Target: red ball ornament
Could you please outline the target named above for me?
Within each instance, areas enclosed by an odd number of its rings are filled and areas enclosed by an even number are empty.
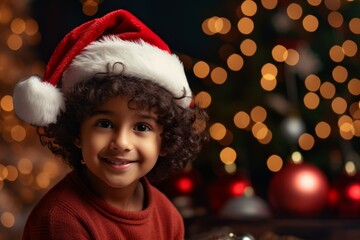
[[[229,175],[219,177],[209,188],[209,200],[211,207],[215,212],[219,212],[225,203],[227,201],[231,198],[243,195],[246,188],[252,185],[251,184],[250,181],[245,177],[239,174]]]
[[[274,175],[270,182],[268,196],[270,205],[273,209],[275,214],[282,216],[311,217],[319,215],[327,205],[329,188],[328,180],[321,170],[314,165],[306,162],[296,164],[291,162],[286,165],[278,172]]]
[[[360,218],[360,173],[356,173],[358,174],[352,175],[344,174],[334,181],[333,186],[333,192],[336,192],[337,196],[337,200],[336,204],[333,204],[332,207],[338,217],[345,218]]]

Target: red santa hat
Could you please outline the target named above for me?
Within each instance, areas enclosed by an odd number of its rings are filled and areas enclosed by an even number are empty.
[[[177,97],[186,96],[177,102],[181,107],[189,107],[192,100],[192,94],[188,84],[182,63],[176,55],[172,53],[165,42],[132,14],[124,10],[117,10],[100,18],[94,19],[79,26],[66,35],[56,48],[49,61],[43,78],[32,76],[16,85],[13,96],[15,111],[18,117],[26,122],[39,126],[45,126],[51,123],[55,123],[57,118],[61,111],[65,111],[65,105],[63,95],[73,85],[90,77],[99,72],[108,72],[108,67],[120,62],[125,66],[121,71],[125,75],[144,78],[154,82],[169,90]],[[121,70],[116,68],[110,69],[115,73]]]

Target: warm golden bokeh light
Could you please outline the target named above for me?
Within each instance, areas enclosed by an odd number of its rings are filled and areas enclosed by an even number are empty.
[[[20,173],[26,175],[27,175],[31,173],[33,169],[33,165],[32,161],[28,158],[22,158],[18,161],[17,166],[17,167]]]
[[[272,79],[267,79],[263,77],[262,77],[260,81],[260,84],[263,89],[267,91],[271,91],[275,89],[277,85],[277,81],[276,78]]]
[[[215,67],[211,72],[210,77],[211,75],[211,80],[216,84],[224,84],[227,79],[227,74],[226,70],[221,67]]]
[[[280,171],[283,165],[283,161],[281,157],[275,154],[273,154],[268,158],[266,163],[269,170],[273,172],[277,172]]]
[[[356,78],[351,79],[348,83],[348,90],[352,95],[356,96],[360,95],[360,80]]]
[[[255,41],[251,39],[245,39],[241,42],[240,47],[240,49],[242,53],[246,56],[252,56],[256,53],[257,49],[257,45]]]
[[[264,123],[258,122],[256,122],[253,126],[252,128],[252,132],[253,136],[257,139],[263,139],[267,136],[268,132],[269,131],[267,127]]]
[[[332,72],[332,75],[334,80],[339,83],[342,83],[346,81],[348,77],[348,72],[346,68],[342,66],[339,65],[335,67],[334,68]]]
[[[272,138],[272,133],[269,128],[268,130],[267,128],[267,131],[265,137],[260,139],[259,138],[257,139],[259,143],[263,144],[266,145],[264,144],[269,144],[271,142]]]
[[[285,63],[291,66],[294,66],[299,62],[300,56],[297,50],[293,49],[288,49],[287,54],[287,58],[285,59]]]
[[[300,137],[299,136],[298,143],[301,148],[301,149],[306,150],[311,150],[313,147],[315,143],[315,140],[313,136],[307,133],[303,133]]]
[[[343,24],[343,20],[344,22],[342,14],[336,11],[333,11],[329,13],[328,17],[327,21],[328,20],[329,25],[333,27],[334,28],[340,28]]]
[[[19,142],[23,141],[26,137],[26,131],[24,127],[20,125],[16,125],[11,128],[11,136],[14,141]]]
[[[220,153],[220,160],[225,164],[229,165],[234,163],[237,157],[237,153],[236,152],[233,148],[229,147],[227,147],[223,149],[222,150]]]
[[[224,138],[226,134],[226,130],[227,131],[224,125],[220,123],[214,123],[211,127],[210,125],[209,132],[210,136],[215,140],[220,140]]]
[[[7,40],[7,44],[10,49],[16,51],[18,50],[22,47],[23,43],[22,39],[19,35],[15,34],[11,34],[8,38]]]
[[[273,80],[272,79],[276,78],[277,74],[278,74],[278,70],[276,66],[274,64],[270,63],[266,63],[266,65],[265,63],[261,69],[261,73],[262,75],[265,79]]]
[[[333,111],[338,114],[344,114],[347,109],[347,103],[345,99],[341,97],[337,97],[332,101],[331,106]]]
[[[253,108],[250,113],[251,119],[255,122],[264,122],[267,116],[267,112],[266,109],[261,106],[257,106]]]
[[[286,10],[287,14],[288,15],[290,19],[295,20],[299,20],[301,18],[303,11],[302,7],[300,7],[302,6],[296,3],[292,3],[290,4],[289,4]]]
[[[345,56],[345,55],[344,51],[342,47],[338,45],[333,45],[335,46],[332,46],[329,52],[329,55],[331,59],[335,62],[339,62],[343,61],[343,60]]]
[[[36,32],[37,34],[39,30],[38,23],[33,19],[29,19],[25,21],[26,25],[25,32],[27,35],[32,36],[36,34]]]
[[[12,96],[8,95],[6,95],[2,97],[0,101],[0,106],[2,110],[9,112],[13,111],[13,100]]]
[[[283,62],[287,59],[288,55],[288,52],[286,48],[282,45],[276,45],[272,50],[272,56],[275,61],[279,62]]]
[[[16,18],[12,20],[10,27],[11,31],[15,34],[20,34],[25,31],[26,27],[25,21],[23,19],[19,18]]]
[[[312,109],[312,110],[317,108],[320,102],[320,98],[319,97],[316,93],[310,92],[306,94],[303,99],[304,104],[308,109]]]
[[[326,99],[330,99],[333,98],[336,92],[336,89],[334,84],[330,82],[323,82],[325,83],[321,84],[320,89],[320,93],[322,97]]]
[[[304,81],[305,86],[308,91],[314,92],[318,90],[319,90],[321,84],[321,80],[320,79],[317,75],[311,74],[307,76]]]
[[[353,32],[355,34],[360,34],[360,18],[352,18],[349,23],[349,27],[352,33]]]
[[[278,4],[278,0],[261,0],[261,3],[264,8],[270,10],[274,9],[277,5]]]
[[[231,69],[233,71],[238,71],[243,67],[244,61],[242,57],[240,55],[236,54],[233,54],[229,56],[227,60],[227,64],[230,70]]]
[[[14,226],[15,222],[15,216],[11,213],[7,211],[6,211],[1,214],[1,218],[0,219],[3,226],[7,228],[12,228]]]
[[[202,108],[208,108],[210,105],[212,101],[211,95],[207,92],[206,91],[202,91],[198,93],[195,97],[195,101],[201,109]]]
[[[247,17],[244,17],[239,20],[237,25],[239,32],[246,35],[252,33],[254,29],[254,24],[253,20]]]
[[[245,2],[244,0],[240,6],[241,12],[246,16],[250,17],[255,15],[257,11],[257,5],[255,1],[250,0],[246,0]]]
[[[318,29],[319,25],[319,22],[317,18],[313,15],[308,15],[304,17],[302,23],[305,30],[309,32],[314,32]]]
[[[322,139],[324,139],[328,138],[331,132],[331,126],[326,122],[322,121],[318,123],[315,127],[315,132],[318,137]]]
[[[324,0],[324,3],[326,7],[330,10],[334,10],[333,11],[339,10],[339,9],[341,6],[341,1],[339,0]]]
[[[312,6],[317,6],[321,4],[322,0],[307,0],[308,3]]]
[[[199,61],[193,65],[193,71],[196,77],[201,78],[205,78],[209,75],[210,69],[209,65],[205,62],[203,61]]]
[[[353,57],[357,54],[358,48],[357,44],[352,40],[347,40],[343,42],[342,46],[344,53],[347,57]]]
[[[250,123],[250,115],[243,111],[240,111],[236,113],[233,119],[234,123],[237,128],[244,129],[248,128],[248,127]]]

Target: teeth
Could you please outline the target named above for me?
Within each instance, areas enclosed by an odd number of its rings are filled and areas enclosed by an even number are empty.
[[[129,161],[118,162],[110,160],[111,159],[107,159],[105,160],[112,164],[117,165],[124,165],[130,163]]]

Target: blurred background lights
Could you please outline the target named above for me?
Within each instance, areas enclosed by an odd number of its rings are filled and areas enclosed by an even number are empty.
[[[271,172],[279,172],[283,165],[283,161],[281,157],[275,154],[273,154],[268,158],[266,163],[268,168]]]
[[[335,46],[332,46],[329,52],[329,55],[332,61],[333,60],[335,62],[339,62],[343,61],[343,60],[345,56],[344,52],[342,47],[338,45],[333,45]]]
[[[346,56],[349,57],[353,57],[357,54],[358,48],[357,44],[352,40],[345,40],[342,45],[343,50]]]
[[[220,140],[224,138],[226,133],[226,129],[224,125],[220,123],[214,123],[214,124],[210,126],[209,131],[210,136],[215,140]]]
[[[313,92],[317,91],[320,87],[321,83],[321,81],[319,77],[313,74],[311,74],[306,77],[304,82],[307,89],[308,90]]]
[[[301,163],[303,160],[302,154],[298,151],[294,151],[291,155],[291,161],[294,163]]]
[[[299,4],[295,3],[290,3],[292,4],[289,4],[286,10],[287,14],[288,15],[290,19],[295,20],[297,20],[301,18],[303,12],[302,8]]]
[[[267,112],[266,112],[265,108],[264,108],[261,106],[256,106],[251,110],[250,114],[251,118],[254,122],[264,122],[267,116]]]
[[[304,105],[309,109],[311,109],[313,110],[317,108],[320,102],[320,98],[319,97],[316,93],[310,92],[308,93],[304,96],[303,101]]]
[[[311,150],[313,147],[315,143],[314,137],[308,133],[304,133],[299,137],[298,142],[298,143],[301,148],[301,149],[306,150]]]
[[[227,73],[225,69],[221,67],[216,67],[210,72],[211,80],[216,84],[220,84],[218,85],[225,83],[225,82],[227,79]]]
[[[26,24],[24,20],[20,18],[16,18],[12,20],[10,27],[11,31],[16,34],[20,34],[25,31],[26,27]]]
[[[331,26],[335,28],[340,28],[343,24],[344,19],[343,18],[342,14],[336,11],[331,11],[333,12],[330,12],[327,19],[330,26]]]
[[[200,91],[200,92],[196,94],[195,98],[195,102],[197,103],[200,108],[208,108],[210,105],[212,100],[211,96],[208,92],[204,91]]]
[[[208,76],[210,72],[210,68],[208,64],[206,62],[202,61],[198,61],[198,62],[194,64],[193,69],[193,71],[196,77],[200,78],[204,78]]]
[[[328,138],[331,132],[331,128],[329,124],[327,122],[323,121],[319,122],[315,127],[315,132],[318,137],[322,139],[324,139]]]
[[[314,32],[318,29],[319,25],[319,22],[317,18],[313,15],[308,15],[304,17],[302,23],[305,30],[309,32]]]
[[[330,99],[333,98],[336,92],[336,89],[334,84],[330,82],[325,82],[321,84],[320,89],[320,93],[322,97],[326,99]]]
[[[250,118],[249,114],[243,111],[240,111],[235,114],[233,119],[235,126],[241,129],[245,129],[249,126],[250,122]]]
[[[241,42],[240,47],[240,49],[242,53],[246,56],[252,56],[256,53],[257,47],[257,45],[255,41],[251,39],[245,39]]]
[[[229,164],[233,164],[237,157],[236,151],[232,148],[231,147],[227,147],[223,149],[222,149],[220,153],[220,158],[223,163],[229,165]]]
[[[12,228],[14,226],[15,222],[15,216],[11,213],[6,211],[1,214],[1,222],[4,227],[8,228]]]
[[[274,9],[277,5],[278,4],[278,0],[261,0],[261,3],[264,8],[270,10]]]
[[[233,71],[238,71],[243,67],[244,61],[242,57],[240,55],[236,54],[232,54],[232,56],[231,54],[227,60],[227,64],[230,70],[231,69]]]
[[[334,80],[339,83],[342,83],[346,81],[348,77],[348,72],[346,68],[340,65],[339,65],[335,67],[334,68],[332,72],[332,75]]]
[[[282,45],[276,45],[272,50],[272,56],[275,61],[279,62],[283,62],[287,59],[288,55],[288,52],[286,48]]]
[[[247,35],[253,32],[254,28],[254,21],[247,17],[242,17],[238,22],[237,26],[239,31],[243,34]]]
[[[355,34],[360,34],[360,18],[352,18],[349,23],[349,27],[350,31],[354,33]]]
[[[298,51],[294,49],[288,49],[287,52],[287,58],[285,59],[285,63],[286,63],[291,66],[294,66],[299,62],[300,56]]]
[[[15,34],[11,34],[8,38],[7,40],[7,44],[10,49],[15,51],[20,49],[21,48],[23,43],[22,39],[19,35]]]
[[[307,0],[308,3],[312,6],[317,6],[321,4],[322,0]]]
[[[357,171],[356,166],[353,161],[347,161],[345,164],[345,169],[346,173],[350,176],[354,176],[355,175]]]
[[[333,110],[336,114],[343,114],[347,109],[347,104],[346,100],[341,97],[337,97],[335,98],[334,98],[331,104],[331,106]]]
[[[0,106],[2,110],[9,112],[13,111],[13,101],[11,96],[10,95],[6,95],[2,97],[0,101]]]
[[[257,11],[257,5],[255,1],[249,0],[244,0],[240,6],[241,12],[246,16],[250,17],[255,15]]]

